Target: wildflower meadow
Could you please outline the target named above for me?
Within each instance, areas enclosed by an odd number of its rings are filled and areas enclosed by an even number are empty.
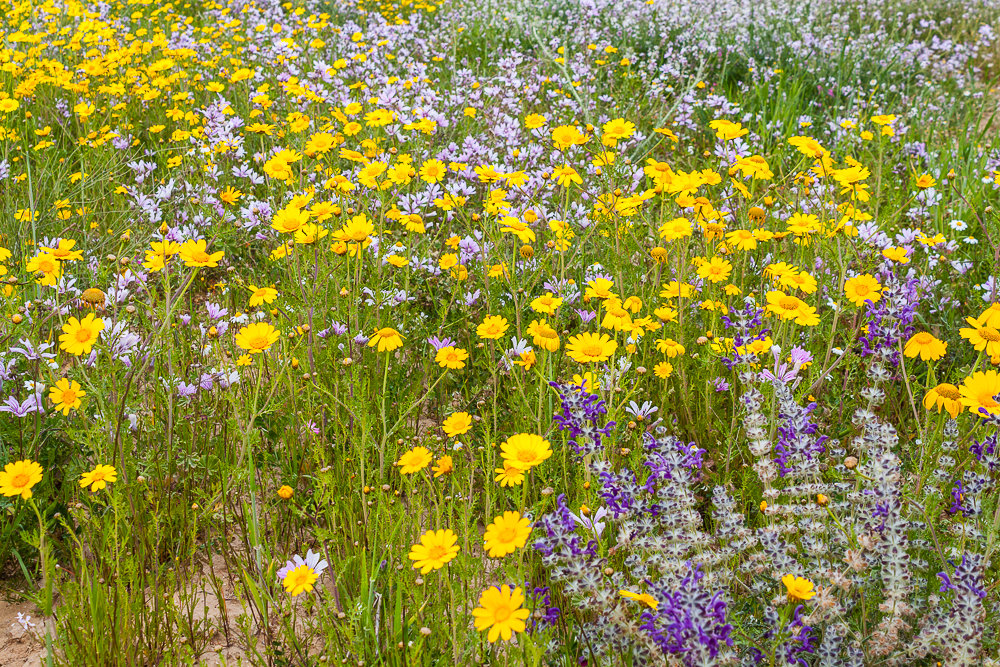
[[[0,665],[423,665],[859,667],[1000,665],[1000,6],[992,0],[55,0],[0,1]]]

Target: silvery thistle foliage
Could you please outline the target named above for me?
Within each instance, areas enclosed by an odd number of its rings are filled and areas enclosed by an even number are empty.
[[[913,646],[905,654],[907,658],[922,658],[929,655],[937,655],[948,664],[962,667],[981,664],[985,609],[984,601],[987,596],[984,573],[989,563],[986,557],[973,551],[975,544],[985,544],[984,535],[975,527],[975,519],[980,516],[983,493],[995,492],[995,478],[1000,469],[998,446],[1000,439],[1000,418],[983,413],[983,422],[990,430],[988,435],[973,440],[969,447],[969,467],[958,481],[955,474],[957,448],[958,426],[955,420],[949,420],[944,429],[942,449],[947,453],[940,457],[935,473],[938,482],[947,489],[951,485],[950,495],[938,492],[939,502],[953,521],[950,525],[955,536],[965,537],[966,551],[960,552],[955,548],[946,569],[936,574],[940,581],[939,595],[930,601],[931,613],[921,619]],[[933,498],[932,492],[924,502],[929,505]],[[907,664],[902,659],[895,664]]]
[[[842,621],[858,601],[856,597],[842,594],[874,586],[879,592],[879,621],[866,646],[871,655],[892,656],[905,649],[903,638],[913,628],[913,566],[927,566],[912,557],[911,533],[924,526],[910,518],[904,506],[896,430],[874,412],[885,397],[881,386],[891,376],[882,364],[893,365],[897,360],[888,343],[875,353],[881,361],[870,368],[871,385],[861,393],[869,406],[856,412],[853,422],[859,433],[850,447],[863,462],[857,486],[847,482],[831,484],[822,480],[822,457],[830,450],[843,454],[838,442],[825,439],[811,419],[816,404],[799,405],[793,397],[800,365],[793,350],[790,364],[781,364],[780,350],[775,350],[775,369],[754,374],[749,368],[751,360],[733,358],[732,367],[743,383],[744,431],[751,452],[757,460],[755,469],[763,485],[765,525],[757,530],[759,549],[746,555],[758,577],[750,583],[760,595],[775,591],[777,581],[786,573],[806,578],[818,587],[807,611],[796,609],[790,619],[777,613],[786,603],[779,589],[774,605],[763,611],[770,628],[761,639],[760,646],[768,646],[788,664],[811,664],[802,655],[817,653],[823,665],[862,664],[861,652]],[[885,335],[878,340],[895,340],[904,333],[915,287],[909,284],[899,292],[903,307],[891,306],[883,315]],[[752,340],[758,322],[752,317],[737,314],[726,322],[735,332],[734,339]],[[852,471],[841,466],[839,472],[849,479]]]
[[[703,450],[662,433],[663,428],[655,427],[661,437],[645,433],[645,467],[650,472],[643,483],[632,470],[613,471],[603,459],[602,439],[610,437],[614,423],[601,424],[606,408],[603,401],[584,391],[582,386],[556,384],[562,403],[562,412],[554,420],[569,435],[568,442],[580,457],[592,458],[588,464],[601,482],[600,495],[606,504],[588,521],[570,513],[562,495],[557,500],[557,510],[538,521],[544,537],[535,543],[552,577],[577,606],[596,613],[592,622],[580,630],[588,648],[604,655],[629,653],[640,664],[659,664],[662,653],[679,656],[684,665],[714,665],[730,653],[731,640],[724,593],[711,589],[710,577],[689,559],[704,554],[711,557],[709,536],[702,531],[693,488],[700,479]],[[598,539],[616,537],[612,551],[625,552],[626,572],[615,572],[602,578],[603,559],[598,558]],[[626,588],[646,588],[658,603],[657,609],[637,615],[633,602],[624,600],[617,591]],[[727,537],[734,543],[748,538],[741,518],[726,516]],[[720,516],[732,511],[732,502],[722,493],[716,506]],[[580,525],[596,537],[587,541],[577,532]]]
[[[885,615],[879,624],[872,642],[874,651],[881,655],[887,655],[900,645],[900,633],[911,628],[907,620],[914,616],[915,611],[908,602],[912,588],[912,576],[910,571],[909,532],[912,526],[903,515],[903,501],[901,483],[901,462],[892,449],[899,443],[896,431],[892,426],[871,418],[867,411],[859,410],[855,416],[855,425],[863,430],[854,442],[855,451],[867,454],[867,462],[860,468],[867,487],[852,496],[861,509],[858,528],[880,571],[883,601],[879,609]]]

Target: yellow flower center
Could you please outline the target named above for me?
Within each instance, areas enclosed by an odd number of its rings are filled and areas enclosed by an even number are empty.
[[[264,349],[268,347],[270,343],[268,337],[265,335],[261,334],[252,338],[248,341],[250,345],[251,349]]]
[[[791,311],[797,310],[799,307],[799,301],[796,297],[787,296],[779,300],[778,305],[782,310]]]
[[[498,531],[497,536],[497,541],[504,543],[509,543],[513,542],[516,536],[516,529],[512,526],[507,526]]]
[[[984,408],[990,409],[1000,407],[1000,403],[996,401],[991,393],[992,390],[986,390],[977,395],[976,399],[980,405]]]
[[[447,555],[448,549],[443,545],[434,545],[428,548],[428,560],[432,560],[436,561],[440,560]]]
[[[919,345],[928,345],[933,341],[933,337],[930,333],[926,332],[922,332],[917,334],[914,338],[914,342]]]
[[[991,342],[1000,342],[1000,331],[989,327],[983,327],[978,330],[979,336],[985,340]]]
[[[191,258],[194,262],[201,263],[207,263],[210,261],[210,257],[208,253],[202,250],[196,250],[191,254]]]
[[[24,473],[18,473],[13,476],[11,480],[11,487],[18,489],[26,487],[28,485],[30,478],[28,474]]]
[[[512,611],[507,605],[501,604],[495,608],[494,613],[494,617],[496,622],[503,622],[510,618]]]
[[[89,288],[82,293],[81,299],[88,303],[94,304],[103,303],[105,296],[101,290],[96,288]]]
[[[61,398],[61,402],[65,404],[71,404],[75,402],[77,398],[77,394],[74,390],[71,389],[64,391]]]
[[[857,296],[866,296],[871,291],[868,285],[861,284],[855,286],[854,290]]]
[[[87,328],[82,328],[77,330],[75,334],[75,338],[77,342],[84,343],[88,342],[92,338],[91,333]]]
[[[536,457],[534,452],[530,450],[520,450],[517,455],[518,460],[524,462],[529,462],[534,461]]]
[[[595,343],[587,346],[582,350],[584,355],[591,357],[598,357],[602,355],[603,349],[601,345]]]
[[[957,387],[951,386],[943,386],[937,388],[937,393],[943,398],[951,400],[960,400],[961,395]]]

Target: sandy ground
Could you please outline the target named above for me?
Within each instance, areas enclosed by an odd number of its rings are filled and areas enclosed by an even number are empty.
[[[0,667],[23,667],[41,665],[44,654],[44,648],[38,633],[43,627],[37,608],[31,603],[21,602],[11,602],[0,600]],[[31,622],[37,624],[35,628],[26,630],[18,620],[18,613],[29,616]]]
[[[44,624],[39,611],[33,603],[0,599],[0,667],[40,667],[44,664],[45,652],[43,630]],[[228,646],[223,628],[222,604],[226,607],[230,627],[235,628],[236,618],[243,614],[243,607],[234,592],[221,556],[215,556],[210,566],[207,562],[202,569],[203,574],[213,568],[223,583],[223,598],[221,602],[205,579],[204,598],[199,591],[199,604],[195,612],[196,619],[207,619],[213,627],[214,633],[210,642],[200,657],[200,665],[211,667],[247,664],[244,658],[244,651],[238,646]],[[25,627],[18,619],[19,613],[31,620],[35,627]],[[47,624],[52,632],[55,628],[53,620],[49,619]]]

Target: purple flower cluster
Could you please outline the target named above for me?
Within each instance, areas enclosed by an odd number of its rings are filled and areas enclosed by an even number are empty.
[[[817,425],[811,421],[811,413],[816,409],[816,403],[812,402],[803,407],[797,403],[791,391],[782,383],[774,382],[775,394],[779,407],[779,416],[783,421],[778,427],[778,438],[774,448],[776,453],[774,460],[778,467],[780,476],[785,477],[798,467],[804,472],[814,473],[818,471],[817,455],[825,451],[824,443],[827,439],[826,435],[817,436]]]
[[[882,298],[876,303],[866,302],[868,314],[871,318],[867,332],[860,340],[862,345],[861,356],[875,356],[886,361],[894,367],[898,367],[900,362],[900,343],[908,338],[913,332],[912,324],[920,298],[920,279],[915,277],[900,278],[888,271],[880,275],[880,281],[883,285]]]
[[[792,620],[785,625],[779,613],[772,608],[765,609],[765,617],[771,627],[764,635],[765,640],[778,641],[777,653],[782,659],[780,665],[809,667],[809,662],[805,659],[805,655],[816,653],[818,639],[812,627],[806,624],[805,619],[802,614],[803,606],[799,605],[794,609]],[[766,659],[764,655],[758,648],[751,648],[749,654],[750,662],[745,664],[759,664]]]
[[[812,627],[806,624],[802,614],[803,606],[799,604],[794,611],[792,620],[785,629],[788,636],[781,648],[786,665],[801,665],[801,667],[808,667],[809,663],[805,659],[804,654],[811,654],[815,652],[817,639]]]
[[[749,298],[745,301],[744,307],[733,312],[731,316],[726,315],[720,318],[726,327],[733,330],[733,347],[732,356],[723,357],[722,361],[730,370],[735,366],[751,364],[756,362],[756,355],[747,350],[747,346],[756,341],[766,339],[771,330],[761,328],[764,310],[758,307],[753,299]]]
[[[688,444],[670,436],[657,439],[647,433],[645,437],[648,454],[643,464],[651,472],[644,482],[639,483],[635,472],[627,468],[614,473],[601,463],[595,464],[594,468],[602,482],[600,496],[616,519],[627,514],[632,516],[648,514],[668,522],[677,519],[676,507],[672,501],[677,500],[679,494],[670,492],[675,487],[686,488],[696,480],[696,471],[700,471],[705,450],[699,448],[692,443]]]
[[[531,590],[528,607],[542,613],[537,615],[533,614],[528,629],[529,634],[557,625],[561,614],[560,608],[552,605],[550,588],[546,586],[533,587],[526,584],[526,588]]]
[[[940,572],[936,575],[942,580],[939,592],[944,593],[953,591],[960,595],[966,594],[981,598],[985,598],[987,594],[983,584],[981,568],[977,556],[963,555],[961,562],[955,568],[953,575],[954,579],[945,572]]]
[[[602,438],[610,436],[616,422],[610,421],[602,426],[600,424],[607,412],[606,403],[596,395],[588,392],[584,389],[585,383],[576,385],[551,382],[550,384],[559,394],[562,405],[562,413],[553,417],[560,430],[569,431],[569,444],[582,456],[603,451]]]
[[[597,552],[597,543],[591,540],[584,544],[583,539],[576,533],[577,523],[567,505],[565,494],[560,494],[557,499],[556,508],[554,512],[542,516],[536,524],[536,528],[544,533],[544,537],[536,541],[534,546],[544,557],[555,558],[575,558],[583,555],[590,556],[595,556]]]
[[[981,440],[974,440],[969,447],[970,452],[974,455],[978,462],[984,465],[990,472],[994,473],[1000,470],[1000,446],[1000,416],[990,415],[983,415],[984,422],[990,424],[993,429],[993,433],[985,437]]]
[[[983,575],[983,562],[979,555],[969,553],[963,555],[960,563],[954,566],[954,572],[949,576],[945,571],[937,574],[941,580],[940,593],[951,595],[951,605],[939,612],[921,635],[922,641],[939,645],[943,664],[954,665],[972,665],[981,664],[984,609],[983,602],[987,595]]]
[[[689,565],[687,573],[676,588],[672,590],[664,585],[647,581],[653,596],[659,603],[656,609],[645,611],[641,617],[642,623],[641,627],[664,653],[679,656],[685,665],[690,666],[713,664],[722,649],[733,645],[732,628],[726,617],[727,605],[722,591],[711,591],[701,583],[705,575],[698,565]]]

